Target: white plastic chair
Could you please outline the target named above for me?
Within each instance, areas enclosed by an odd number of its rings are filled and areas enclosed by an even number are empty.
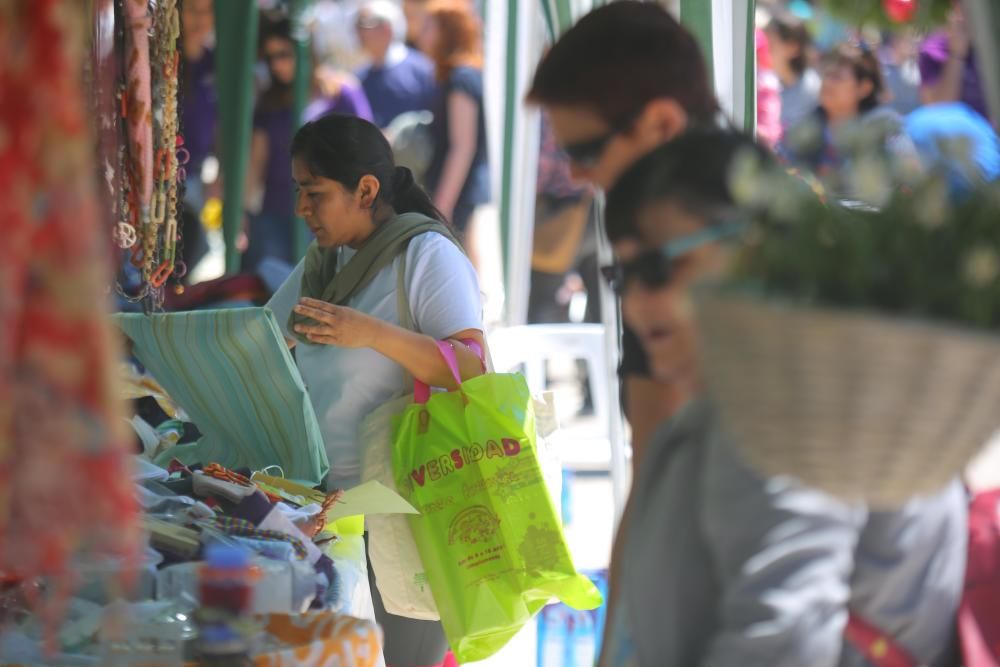
[[[604,326],[597,324],[554,324],[550,325],[527,325],[498,329],[489,334],[489,344],[495,368],[498,372],[510,372],[523,365],[525,378],[532,393],[537,396],[547,390],[546,362],[551,359],[565,359],[582,360],[586,363],[588,379],[598,430],[587,434],[582,438],[591,442],[598,441],[601,451],[610,451],[610,409],[608,392],[603,385],[609,373],[607,358]],[[589,456],[587,463],[605,465],[611,460],[591,461]],[[562,458],[572,460],[578,458],[567,452]],[[573,439],[581,440],[578,433]]]

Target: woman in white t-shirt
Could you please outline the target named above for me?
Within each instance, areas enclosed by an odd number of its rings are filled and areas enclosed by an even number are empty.
[[[437,347],[437,340],[447,340],[455,347],[463,380],[482,373],[480,358],[469,343],[483,347],[482,309],[477,277],[467,257],[424,191],[414,183],[410,170],[395,165],[390,146],[377,126],[358,118],[332,114],[302,126],[292,142],[292,173],[297,187],[296,210],[317,237],[305,256],[269,303],[292,346],[319,421],[330,464],[327,488],[348,488],[359,483],[361,454],[357,429],[364,418],[382,404],[411,390],[410,377],[436,387],[455,388],[455,382]],[[446,645],[440,624],[386,615],[373,585],[376,614],[386,633],[386,663],[394,667],[434,665],[443,659]],[[413,330],[401,327],[397,306],[408,301]],[[396,287],[405,285],[406,301],[399,300]]]

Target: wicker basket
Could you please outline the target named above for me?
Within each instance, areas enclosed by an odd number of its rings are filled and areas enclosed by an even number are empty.
[[[704,291],[698,297],[698,316],[703,338],[707,382],[727,428],[749,462],[764,474],[795,476],[807,484],[842,497],[882,507],[893,507],[916,495],[936,490],[962,471],[1000,425],[1000,339],[941,327],[867,314],[778,305],[718,291]]]

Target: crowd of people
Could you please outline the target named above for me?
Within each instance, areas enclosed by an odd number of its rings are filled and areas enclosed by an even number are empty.
[[[595,190],[607,192],[606,231],[617,261],[602,272],[621,301],[625,330],[622,346],[623,409],[631,426],[635,480],[612,558],[610,607],[601,665],[865,665],[867,657],[845,631],[856,622],[874,626],[924,665],[954,664],[954,626],[965,570],[967,498],[958,479],[936,493],[888,510],[836,499],[790,479],[761,476],[743,461],[704,395],[690,287],[698,279],[726,268],[724,219],[737,207],[727,179],[730,162],[741,150],[822,176],[851,164],[850,129],[878,122],[887,155],[917,167],[942,160],[942,140],[964,136],[975,149],[976,178],[993,181],[1000,173],[1000,158],[960,3],[955,4],[947,29],[917,43],[912,36],[857,36],[817,49],[806,20],[775,4],[757,34],[759,135],[756,139],[726,128],[698,41],[659,4],[620,0],[588,13],[554,43],[538,64],[526,102],[544,111],[536,208],[532,320],[564,320],[567,275],[578,274],[585,290],[596,295],[592,201]],[[293,264],[291,218],[301,216],[317,240],[271,301],[310,387],[338,488],[358,482],[357,421],[407,386],[407,374],[435,386],[453,386],[452,376],[436,353],[435,339],[449,341],[458,354],[463,379],[479,374],[484,327],[476,272],[460,246],[478,207],[490,200],[480,18],[468,0],[362,1],[353,24],[368,63],[352,73],[316,57],[303,128],[294,131],[295,44],[287,16],[264,16],[259,55],[266,71],[256,104],[249,185],[246,266],[271,258]],[[211,50],[200,0],[185,2],[185,124],[195,165],[209,149]],[[447,648],[439,624],[389,615],[375,604],[386,634],[386,662],[396,666],[440,664]],[[430,111],[431,154],[417,171],[400,165],[384,132],[402,116]],[[685,250],[668,259],[662,248],[677,243]],[[956,169],[955,188],[960,189],[969,171]],[[202,189],[188,185],[193,206]],[[837,197],[855,197],[846,185]],[[408,301],[410,319],[397,310]]]
[[[415,112],[428,112],[429,123],[416,129],[427,138],[425,151],[412,160],[416,178],[429,189],[434,202],[461,237],[468,230],[476,208],[490,201],[482,70],[483,52],[481,20],[471,3],[461,0],[408,0],[401,6],[392,0],[366,0],[344,16],[353,21],[355,50],[362,65],[356,68],[342,56],[343,49],[324,48],[323,23],[305,21],[313,36],[309,57],[308,95],[300,119],[307,122],[333,112],[370,120],[390,136],[395,123],[410,127],[424,120]],[[256,93],[245,205],[246,217],[240,240],[243,271],[254,273],[267,258],[291,267],[294,263],[294,191],[288,157],[295,128],[295,85],[297,70],[297,45],[287,7],[263,11],[260,20]],[[183,127],[191,157],[186,170],[185,263],[193,267],[207,251],[199,218],[207,199],[220,193],[218,170],[202,171],[204,160],[218,150],[218,108],[214,87],[214,24],[212,0],[192,0],[183,5],[184,64]]]
[[[758,125],[769,130],[761,134],[788,164],[806,169],[822,177],[841,170],[856,155],[851,139],[866,129],[876,128],[883,147],[895,162],[917,166],[941,160],[939,146],[950,139],[965,137],[976,147],[975,164],[980,178],[991,181],[1000,174],[1000,153],[985,101],[985,95],[962,3],[954,3],[946,26],[921,38],[907,29],[896,33],[846,30],[843,41],[820,48],[815,44],[808,20],[779,5],[765,11],[765,30],[758,32],[758,66],[777,75],[779,97],[775,104],[758,104]],[[835,194],[849,198],[857,195],[847,183]]]

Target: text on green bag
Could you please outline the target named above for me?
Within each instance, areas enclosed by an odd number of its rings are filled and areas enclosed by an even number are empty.
[[[475,442],[471,446],[453,449],[449,455],[443,455],[427,461],[411,471],[411,477],[418,486],[423,487],[428,477],[433,481],[437,481],[456,471],[462,469],[467,465],[476,463],[485,458],[499,458],[517,456],[521,451],[521,444],[519,440],[511,438],[503,438],[500,444],[493,440],[487,441],[485,447]]]

